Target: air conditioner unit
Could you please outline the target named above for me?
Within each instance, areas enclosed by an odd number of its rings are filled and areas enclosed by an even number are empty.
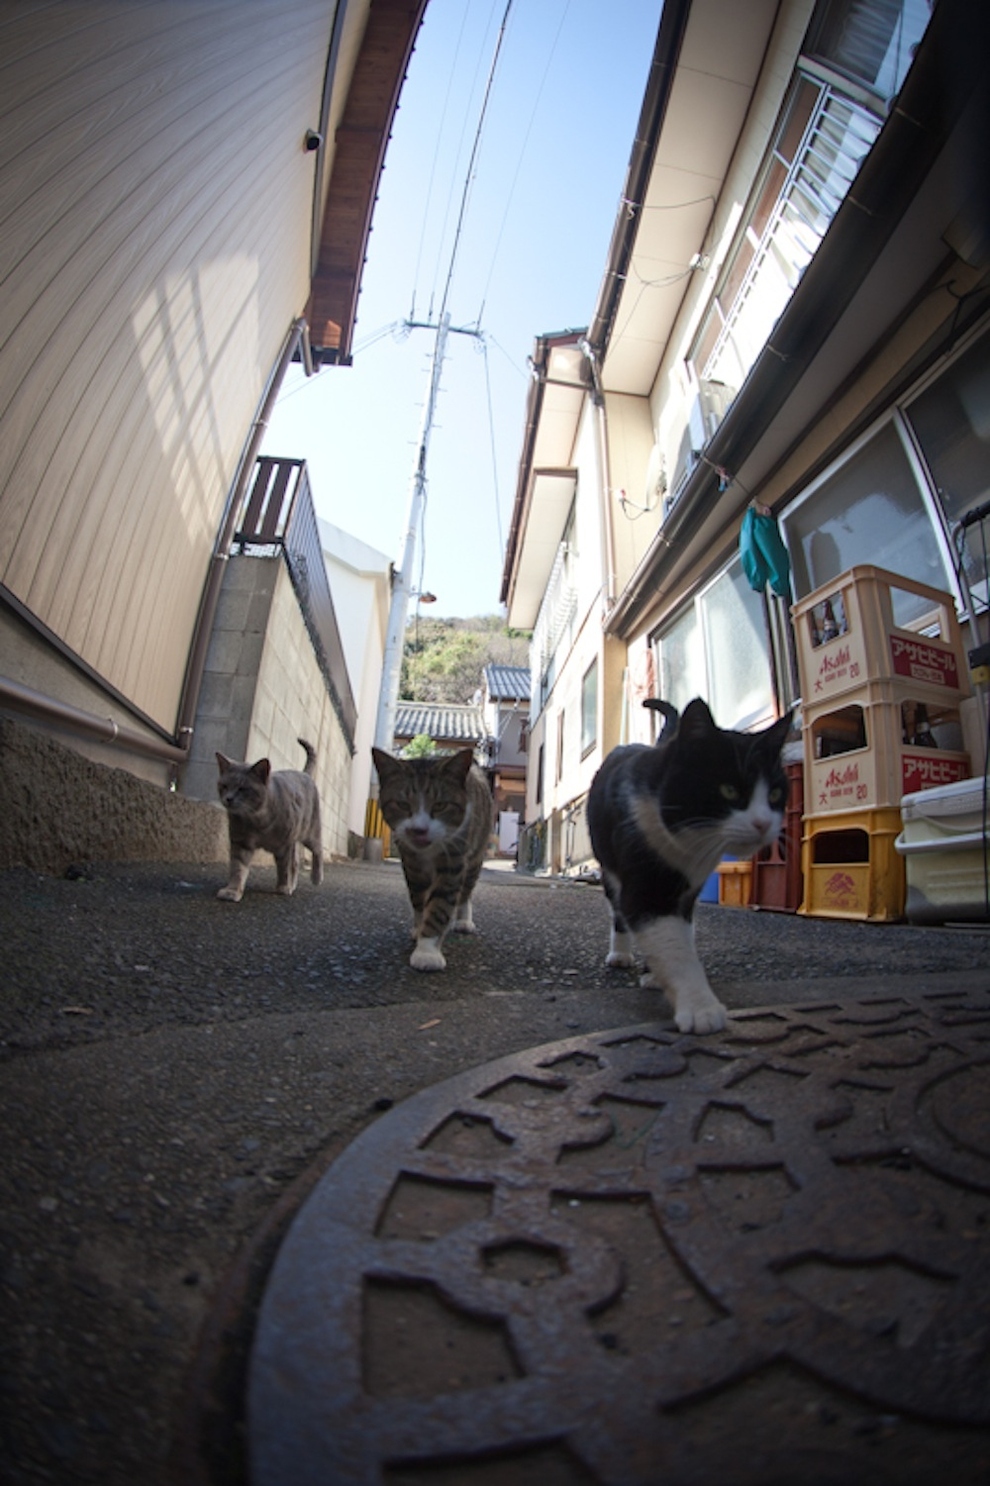
[[[686,423],[679,442],[669,494],[664,499],[664,517],[679,499],[690,476],[726,413],[735,395],[735,391],[722,382],[703,380],[689,403]]]

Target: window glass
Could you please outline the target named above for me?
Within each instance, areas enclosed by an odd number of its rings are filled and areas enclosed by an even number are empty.
[[[812,52],[889,100],[899,90],[930,18],[931,0],[832,0],[824,9],[823,18],[811,43]]]
[[[701,603],[709,688],[708,695],[716,719],[722,727],[744,727],[772,711],[773,702],[767,638],[762,596],[750,588],[738,558],[702,596]]]
[[[696,609],[693,604],[660,637],[659,696],[682,710],[691,699],[699,694],[707,696],[707,684],[704,647]]]
[[[950,586],[918,486],[892,423],[888,424],[797,507],[788,513],[784,522],[797,598],[802,598],[850,568],[865,561],[943,590]],[[895,617],[898,624],[908,624],[921,616],[927,606],[922,599],[903,608]]]
[[[990,497],[990,335],[984,336],[906,409],[906,415],[915,432],[947,519],[952,524]],[[965,567],[970,586],[982,602],[986,603],[986,571],[980,526],[972,526],[965,544]]]
[[[581,722],[581,749],[582,757],[592,748],[596,741],[597,735],[598,671],[597,657],[585,674],[582,681]]]

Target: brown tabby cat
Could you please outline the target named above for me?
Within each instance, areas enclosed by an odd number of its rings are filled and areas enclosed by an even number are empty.
[[[253,765],[232,761],[218,751],[216,755],[219,768],[218,793],[227,812],[230,847],[230,876],[227,885],[217,892],[218,898],[236,902],[241,900],[254,852],[260,847],[274,854],[277,870],[277,893],[291,896],[298,882],[298,844],[306,846],[312,854],[311,875],[313,884],[320,884],[323,872],[320,803],[314,778],[316,753],[310,742],[298,739],[307,756],[305,771],[289,770],[272,771],[269,759],[263,758]]]
[[[476,933],[470,900],[482,866],[493,821],[493,799],[484,775],[473,763],[472,749],[465,749],[452,756],[401,760],[375,748],[373,754],[381,785],[380,800],[381,810],[394,835],[414,913],[415,946],[409,964],[420,971],[440,971],[447,965],[441,947],[447,931]]]

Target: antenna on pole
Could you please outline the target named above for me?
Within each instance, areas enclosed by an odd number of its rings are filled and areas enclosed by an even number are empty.
[[[447,306],[484,122],[491,94],[497,64],[513,0],[507,0],[496,41],[462,191],[460,208],[437,322],[420,325],[411,318],[404,323],[409,328],[428,328],[436,331],[416,462],[411,482],[406,528],[398,567],[393,569],[391,597],[375,735],[375,746],[387,752],[392,751],[408,606],[412,591],[412,581],[417,535],[422,519],[426,494],[426,463],[448,333],[452,330]],[[480,329],[453,327],[456,332],[482,338]],[[371,790],[372,801],[377,800],[377,781],[373,780]]]

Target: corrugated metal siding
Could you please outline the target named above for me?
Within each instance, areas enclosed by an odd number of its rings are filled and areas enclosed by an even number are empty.
[[[285,332],[307,298],[314,160],[301,148],[305,130],[317,117],[333,9],[323,0],[257,0],[248,6],[192,0],[172,6],[153,2],[5,8],[0,28],[0,581],[105,678],[164,726],[172,726],[208,558],[238,457]]]

